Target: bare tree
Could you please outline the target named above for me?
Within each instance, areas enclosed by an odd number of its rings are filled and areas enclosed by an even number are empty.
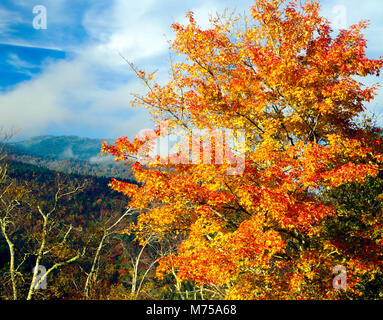
[[[90,296],[90,291],[93,284],[97,282],[101,251],[102,251],[108,238],[112,235],[120,232],[119,226],[121,225],[123,220],[128,216],[130,216],[136,212],[132,208],[128,208],[115,222],[110,223],[110,219],[103,225],[102,230],[102,236],[98,244],[97,249],[93,258],[91,269],[87,276],[84,288],[84,298],[89,300]]]
[[[18,300],[18,294],[16,281],[17,269],[15,265],[15,246],[12,240],[12,235],[17,229],[17,210],[20,205],[20,199],[24,197],[26,192],[25,189],[15,186],[15,182],[8,177],[8,166],[6,162],[7,153],[4,150],[4,143],[10,139],[13,135],[4,134],[0,146],[0,225],[1,233],[7,243],[9,254],[9,268],[10,280],[12,288],[12,296],[14,300]]]
[[[53,264],[42,277],[38,278],[38,270],[43,258],[48,255],[52,258],[52,253],[67,245],[71,233],[73,229],[72,225],[66,226],[53,214],[56,213],[60,199],[70,196],[80,191],[84,188],[84,184],[75,186],[71,183],[66,184],[57,177],[57,189],[50,209],[45,211],[37,201],[30,195],[33,193],[24,186],[18,184],[15,179],[11,179],[8,175],[8,167],[5,161],[6,154],[3,153],[0,157],[0,224],[1,234],[7,243],[9,255],[9,269],[10,281],[12,289],[12,299],[16,300],[20,298],[17,279],[18,277],[25,281],[24,276],[20,271],[21,267],[28,257],[35,256],[33,274],[26,297],[27,300],[31,300],[37,288],[46,280],[48,275],[62,266],[73,262],[80,258],[85,252],[85,248],[78,250],[71,256],[61,257],[60,261],[53,262]],[[35,232],[36,225],[38,227],[37,219],[33,221],[33,230],[31,234],[34,239],[39,239],[38,247],[29,251],[22,247],[16,248],[17,231],[23,229],[24,235],[28,226],[26,225],[27,217],[33,211],[37,211],[42,223],[40,232]],[[17,248],[20,257],[18,260],[15,252]],[[56,233],[54,237],[52,233]]]
[[[60,180],[58,175],[57,184],[57,190],[55,194],[52,207],[49,211],[45,212],[41,209],[40,205],[37,205],[37,210],[41,217],[42,221],[41,241],[36,256],[35,265],[33,271],[33,276],[30,285],[27,297],[27,300],[31,300],[35,290],[35,288],[38,288],[51,272],[64,265],[75,261],[85,254],[85,247],[73,256],[64,260],[65,261],[53,263],[53,266],[48,269],[44,275],[37,280],[37,276],[40,264],[44,256],[59,247],[65,245],[66,242],[73,228],[72,224],[69,226],[62,240],[54,244],[48,249],[46,248],[49,235],[54,223],[48,224],[51,222],[53,214],[56,212],[59,200],[77,193],[83,189],[85,185],[84,184],[76,186],[65,186]]]
[[[158,234],[151,232],[147,232],[144,237],[141,233],[140,246],[130,246],[130,250],[127,248],[124,249],[128,252],[125,253],[130,259],[132,270],[132,277],[130,283],[130,298],[137,299],[142,294],[148,295],[150,298],[154,298],[147,292],[143,291],[145,281],[148,279],[150,272],[154,270],[156,265],[160,259],[176,252],[179,245],[179,241],[176,237],[160,238]]]
[[[5,165],[0,165],[0,181],[1,189],[0,200],[1,208],[0,223],[1,233],[5,239],[8,246],[10,258],[9,267],[10,278],[11,278],[13,300],[17,300],[18,295],[17,294],[16,278],[15,263],[15,253],[14,244],[10,236],[12,232],[9,230],[14,223],[13,217],[12,217],[16,207],[19,205],[18,199],[14,198],[8,199],[7,195],[8,196],[12,187],[12,182],[8,182],[7,169]]]

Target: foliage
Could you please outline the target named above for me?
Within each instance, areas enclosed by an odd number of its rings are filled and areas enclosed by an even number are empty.
[[[320,15],[319,5],[314,1],[256,0],[247,17],[231,16],[212,18],[209,30],[200,29],[191,11],[187,15],[188,25],[173,24],[175,38],[170,47],[183,58],[178,62],[172,62],[169,82],[161,86],[154,79],[154,74],[148,74],[131,65],[149,89],[147,95],[136,97],[132,106],[146,106],[152,113],[158,129],[130,141],[125,137],[118,138],[114,145],[103,144],[103,151],[121,161],[127,161],[150,153],[154,147],[154,139],[164,137],[163,122],[168,133],[176,133],[180,128],[189,132],[184,141],[179,144],[180,150],[168,156],[146,157],[147,163],[136,161],[132,168],[139,185],[113,180],[110,187],[130,197],[130,206],[145,211],[139,215],[135,228],[142,243],[150,232],[171,240],[173,233],[185,238],[177,252],[161,259],[157,272],[158,278],[173,272],[178,281],[189,281],[231,299],[329,299],[379,296],[370,292],[368,285],[381,276],[383,247],[381,195],[382,139],[379,128],[358,125],[357,120],[376,93],[377,86],[365,86],[356,80],[357,76],[378,75],[383,65],[383,59],[369,59],[365,53],[367,44],[362,32],[368,25],[363,21],[333,36],[329,22]],[[340,264],[347,268],[347,289],[343,292],[333,288],[333,268]],[[223,129],[236,135],[245,131],[245,142],[239,151],[236,146],[218,138]],[[245,153],[244,172],[233,171],[233,159],[238,152]],[[201,161],[204,150],[212,153],[210,163]],[[205,130],[206,135],[202,137],[192,134],[196,128]]]
[[[126,201],[123,196],[107,188],[108,179],[75,175],[61,175],[59,179],[56,172],[26,164],[7,160],[7,164],[0,162],[0,168],[7,167],[7,179],[0,183],[1,202],[16,204],[11,212],[7,214],[2,204],[0,211],[0,218],[7,217],[6,232],[13,244],[14,252],[14,267],[16,271],[17,299],[23,299],[27,297],[28,287],[31,282],[33,269],[43,237],[42,229],[43,221],[38,208],[45,214],[51,210],[57,187],[58,179],[65,183],[60,186],[64,190],[75,184],[86,184],[85,190],[67,197],[61,198],[47,224],[47,230],[44,253],[40,262],[47,270],[57,263],[63,262],[80,252],[82,256],[73,263],[57,268],[50,273],[47,280],[48,285],[46,290],[35,290],[33,299],[82,299],[86,277],[86,272],[89,272],[91,264],[102,234],[103,226],[110,221],[117,220],[125,209]],[[121,235],[117,234],[107,239],[98,259],[98,282],[94,284],[94,288],[92,298],[97,299],[105,298],[111,286],[119,281],[119,277],[115,277],[127,265],[121,266],[117,263],[118,259],[123,259],[122,254],[114,250],[121,241]],[[8,299],[12,297],[9,269],[10,265],[10,253],[5,239],[1,233],[0,242],[0,299]],[[125,219],[121,227],[126,228],[132,220]],[[127,246],[135,246],[130,241],[126,241]]]

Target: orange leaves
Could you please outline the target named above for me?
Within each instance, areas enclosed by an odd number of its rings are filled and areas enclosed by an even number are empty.
[[[188,239],[184,241],[179,249],[177,256],[173,255],[165,258],[160,261],[160,266],[157,271],[161,275],[162,272],[169,272],[169,267],[173,268],[177,270],[177,277],[182,280],[188,279],[193,280],[198,284],[211,283],[222,285],[229,281],[233,277],[235,269],[235,265],[231,260],[229,251],[219,245],[221,242],[221,236],[216,233],[221,233],[222,229],[219,223],[213,220],[209,220],[202,218],[198,218],[191,228]],[[216,244],[218,242],[218,247]]]
[[[381,131],[371,126],[358,126],[356,120],[364,109],[365,103],[371,101],[376,93],[376,86],[364,87],[352,77],[358,75],[378,74],[383,65],[383,59],[368,59],[365,54],[366,42],[361,32],[366,26],[364,22],[342,31],[333,39],[330,23],[320,16],[317,1],[256,0],[249,17],[245,18],[246,29],[236,29],[239,17],[212,19],[210,27],[205,30],[198,26],[192,12],[187,13],[188,25],[172,24],[176,36],[170,47],[183,58],[172,65],[170,81],[164,85],[155,84],[152,75],[136,71],[148,87],[148,94],[135,100],[132,105],[142,105],[150,110],[159,127],[131,141],[124,137],[117,140],[114,146],[103,145],[103,152],[114,155],[117,161],[136,160],[132,168],[140,187],[112,180],[111,187],[129,196],[132,206],[144,211],[138,218],[136,229],[138,234],[154,233],[161,237],[182,233],[184,240],[176,253],[162,259],[157,271],[159,275],[170,272],[176,274],[178,280],[193,280],[200,284],[220,285],[230,298],[337,298],[330,285],[333,266],[349,260],[357,281],[364,274],[360,269],[365,266],[364,257],[340,250],[341,244],[329,246],[330,239],[339,237],[348,221],[340,221],[335,227],[328,224],[342,212],[338,202],[329,200],[327,192],[354,182],[362,184],[379,173],[383,157]],[[164,136],[160,122],[163,117],[170,122],[165,131],[204,129],[207,133],[189,135],[179,141],[175,152],[168,156],[153,156],[155,147],[154,140]],[[244,143],[230,143],[217,133],[225,130],[244,135]],[[376,220],[369,228],[376,226],[373,233],[376,246],[381,245],[380,222]],[[239,154],[244,155],[241,170],[231,170]],[[149,160],[144,165],[139,158]]]
[[[177,256],[170,256],[162,260],[158,272],[169,272],[170,265],[177,270],[177,275],[181,280],[186,279],[190,279],[195,281],[199,284],[213,283],[219,285],[224,285],[237,278],[245,270],[249,268],[266,268],[272,256],[278,252],[283,252],[284,243],[277,232],[270,230],[265,233],[261,231],[261,225],[256,222],[257,219],[245,222],[232,234],[224,234],[221,226],[216,222],[203,219],[199,219],[193,226],[190,232],[189,238],[183,243],[178,252]]]
[[[263,188],[258,190],[257,202],[253,197],[253,207],[245,206],[251,211],[256,211],[259,218],[263,217],[263,222],[267,227],[267,222],[271,223],[271,225],[275,224],[287,230],[298,230],[301,232],[311,235],[320,231],[320,224],[322,220],[329,216],[333,215],[333,209],[331,206],[325,205],[314,199],[307,197],[302,201],[297,199],[300,192],[296,190],[296,198],[283,192],[278,192],[274,189]]]
[[[378,166],[369,164],[355,164],[350,162],[348,163],[328,172],[322,174],[322,178],[329,183],[330,186],[337,187],[343,184],[350,182],[364,183],[367,177],[370,176],[375,177],[378,173]]]
[[[135,194],[138,190],[139,188],[137,185],[128,183],[121,182],[114,179],[112,179],[112,181],[109,185],[110,187],[116,191],[120,192],[130,197]]]
[[[239,261],[245,261],[249,266],[254,265],[262,266],[264,267],[268,265],[272,257],[277,253],[283,253],[286,243],[281,238],[280,234],[273,230],[263,231],[263,227],[256,217],[254,217],[248,221],[243,222],[237,230],[232,236],[228,245],[228,247],[231,251],[231,255],[232,259],[236,259]]]

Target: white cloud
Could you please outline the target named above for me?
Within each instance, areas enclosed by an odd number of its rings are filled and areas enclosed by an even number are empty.
[[[210,25],[210,16],[214,17],[219,13],[223,13],[223,12],[227,6],[226,6],[221,2],[206,2],[199,6],[194,6],[189,9],[194,13],[194,17],[198,25],[203,29],[207,29]],[[180,15],[177,17],[176,22],[183,24],[187,23],[188,21],[185,17],[185,12],[180,12]]]
[[[91,37],[98,43],[91,48],[92,52],[88,53],[108,64],[121,66],[125,62],[121,59],[116,59],[119,52],[131,60],[135,61],[139,59],[152,57],[160,54],[167,50],[167,44],[164,35],[166,31],[166,24],[162,21],[154,16],[148,16],[147,14],[157,3],[153,0],[146,0],[135,2],[120,0],[116,0],[114,4],[111,8],[95,7],[86,13],[83,20],[83,25]]]
[[[9,54],[8,58],[6,62],[10,65],[17,69],[28,69],[36,67],[36,66],[24,60],[20,59],[18,55],[16,54]]]
[[[190,10],[194,12],[199,25],[205,28],[209,26],[209,16],[223,11],[226,6],[222,1],[186,1],[181,4],[170,1],[160,1],[150,0],[136,1],[116,0],[113,6],[106,8],[102,6],[95,6],[88,11],[84,16],[82,24],[90,36],[97,44],[91,47],[88,55],[94,58],[96,57],[104,63],[113,66],[122,66],[125,62],[121,59],[116,59],[116,54],[120,52],[131,61],[137,62],[142,59],[153,58],[167,53],[169,45],[167,41],[173,37],[173,33],[171,30],[171,24],[175,22],[185,22],[185,13]],[[245,8],[249,7],[248,1],[241,0],[236,4],[241,3]]]
[[[8,33],[12,31],[12,26],[21,22],[22,21],[21,16],[17,13],[13,11],[8,10],[0,6],[0,35],[8,34]]]
[[[0,127],[7,129],[21,129],[19,136],[27,136],[43,134],[48,127],[54,125],[61,127],[68,125],[74,129],[88,128],[95,131],[100,129],[100,136],[107,138],[111,136],[125,135],[134,136],[143,126],[149,123],[149,114],[141,110],[130,108],[129,102],[132,98],[131,92],[142,92],[143,88],[138,83],[136,79],[132,80],[132,84],[126,83],[116,85],[109,89],[104,89],[98,78],[97,66],[91,63],[81,56],[73,60],[52,63],[47,65],[40,76],[19,84],[10,91],[0,94]],[[17,56],[12,56],[12,62],[16,65],[22,65]],[[119,117],[118,113],[124,113],[126,118]]]
[[[73,16],[73,4],[79,3],[76,1],[71,4],[71,1],[65,0],[41,0],[34,2],[29,1],[31,0],[13,0],[13,4],[24,9],[26,12],[31,13],[27,16],[29,16],[31,25],[34,17],[33,12],[33,8],[38,5],[44,6],[47,10],[48,27],[51,23],[54,24],[63,24],[70,23]],[[70,8],[71,10],[67,10]]]
[[[42,133],[49,124],[59,122],[66,120],[71,116],[71,112],[66,106],[67,101],[71,99],[80,88],[85,88],[90,86],[84,66],[77,62],[62,62],[47,66],[44,73],[38,78],[18,84],[12,91],[6,92],[0,95],[0,125],[6,128],[10,125],[15,128],[21,129],[21,135],[29,135]]]
[[[371,52],[379,51],[379,55],[382,55],[383,39],[382,35],[383,29],[383,10],[381,10],[382,3],[381,0],[368,0],[363,2],[356,0],[324,0],[320,2],[323,9],[321,13],[331,21],[329,22],[335,22],[337,19],[337,10],[333,9],[342,7],[345,9],[346,27],[357,23],[362,20],[370,20],[370,26],[365,32],[366,37],[368,40],[368,51]]]
[[[144,93],[145,89],[135,77],[118,52],[148,71],[153,71],[159,67],[159,80],[163,81],[167,76],[167,69],[163,67],[166,63],[168,46],[165,35],[172,37],[170,26],[173,22],[185,23],[185,13],[190,10],[194,11],[197,23],[206,29],[209,15],[221,12],[227,7],[231,10],[235,6],[240,11],[251,6],[252,1],[243,0],[234,2],[227,1],[211,1],[207,2],[200,0],[186,2],[145,0],[137,1],[116,0],[103,5],[98,2],[89,7],[83,17],[82,24],[89,36],[86,44],[77,47],[73,59],[47,64],[39,76],[19,84],[10,91],[0,94],[0,126],[22,128],[21,134],[26,135],[44,134],[49,126],[55,125],[67,133],[80,134],[88,130],[100,133],[100,137],[134,136],[142,129],[152,127],[148,112],[143,109],[131,109],[128,102],[132,99],[131,93]],[[350,3],[357,4],[353,1],[325,2],[328,13],[335,4],[347,5],[350,22],[357,19],[354,15],[368,16],[372,9],[364,6],[359,10],[353,9]],[[64,1],[45,0],[45,4],[49,4],[48,19],[59,15],[64,5]],[[31,66],[16,55],[9,55],[8,61],[12,66],[26,69]],[[371,34],[369,43],[381,50],[383,43],[380,34]],[[381,91],[379,97],[370,107],[383,112],[379,105],[383,95]],[[380,27],[383,20],[382,13],[375,13],[381,19],[376,22],[376,17],[370,18]],[[0,7],[0,24],[8,25],[6,20],[1,19],[6,12]],[[18,0],[20,4],[27,4],[26,0]],[[371,0],[378,8],[381,4]],[[67,14],[62,10],[61,15]],[[107,79],[108,86],[104,85]]]

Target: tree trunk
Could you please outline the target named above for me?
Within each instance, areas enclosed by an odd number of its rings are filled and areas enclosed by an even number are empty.
[[[17,300],[17,289],[15,275],[15,260],[14,245],[9,238],[7,232],[6,232],[4,223],[2,223],[1,227],[4,238],[5,237],[7,244],[9,248],[10,258],[10,265],[9,269],[11,278],[12,287],[13,299],[16,300]]]
[[[91,270],[88,275],[86,281],[84,289],[84,295],[85,299],[89,299],[89,289],[91,281],[95,281],[94,280],[93,278],[97,275],[94,276],[96,267],[99,257],[101,251],[106,237],[107,237],[107,234],[105,232],[100,242],[95,255],[92,265]]]
[[[46,233],[47,233],[46,229],[47,225],[48,217],[41,212],[41,210],[39,210],[43,217],[43,225],[42,240],[36,260],[34,269],[33,270],[33,275],[28,294],[27,299],[27,300],[31,300],[35,287],[35,283],[37,275],[38,270],[45,246],[46,240]]]

